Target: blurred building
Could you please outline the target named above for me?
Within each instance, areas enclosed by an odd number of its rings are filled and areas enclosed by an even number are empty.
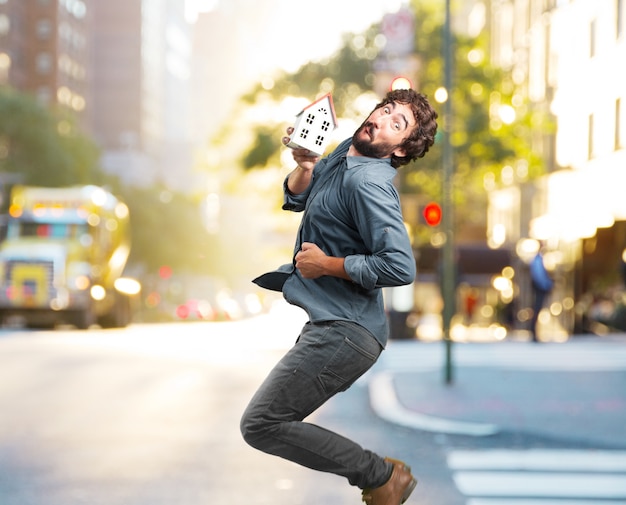
[[[546,162],[548,174],[534,184],[524,182],[524,159],[516,167],[507,167],[509,183],[490,193],[488,241],[492,247],[514,247],[523,263],[532,253],[527,246],[542,240],[551,252],[548,258],[557,281],[557,290],[550,311],[559,328],[567,333],[579,328],[582,298],[597,288],[611,286],[611,279],[620,283],[619,270],[622,252],[626,247],[626,200],[622,194],[626,184],[626,132],[625,125],[626,73],[622,68],[626,57],[626,14],[623,0],[491,0],[492,58],[496,64],[510,71],[514,82],[521,95],[529,98],[532,110],[552,118],[556,126],[555,134],[534,135],[531,140],[534,149]]]
[[[211,9],[200,13],[195,25],[193,40],[193,57],[192,72],[194,113],[193,129],[197,142],[206,144],[209,138],[218,132],[221,125],[233,111],[240,96],[250,91],[262,78],[264,71],[268,66],[272,67],[285,60],[278,54],[272,54],[267,51],[272,49],[269,41],[282,32],[276,29],[276,25],[284,22],[279,15],[281,0],[266,0],[259,2],[248,0],[223,0],[214,2]]]
[[[191,78],[192,26],[185,20],[185,1],[178,0],[0,0],[0,85],[5,84],[33,95],[44,105],[59,104],[75,112],[85,130],[92,135],[102,149],[102,166],[128,184],[149,185],[159,181],[176,190],[188,190],[198,185],[192,174],[191,105]]]
[[[96,139],[103,149],[103,165],[106,170],[117,175],[130,184],[145,185],[160,182],[173,189],[183,190],[193,188],[190,101],[191,27],[184,18],[184,2],[176,0],[108,0],[92,3],[94,44],[92,65],[93,101],[93,131]]]
[[[91,115],[89,77],[91,42],[90,33],[91,11],[88,0],[0,0],[0,85],[9,85],[33,95],[44,105],[59,104],[72,110],[86,127],[89,123]]]
[[[220,123],[224,121],[234,104],[237,95],[243,92],[242,86],[243,80],[241,59],[236,57],[238,50],[232,46],[232,41],[238,40],[230,33],[240,25],[233,16],[222,8],[199,14],[193,38],[193,85],[192,89],[194,106],[193,129],[197,142],[206,144],[209,138],[217,132]],[[228,50],[214,50],[227,40]],[[222,78],[229,75],[228,79]]]

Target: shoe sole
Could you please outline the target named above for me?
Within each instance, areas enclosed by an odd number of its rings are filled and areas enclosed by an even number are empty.
[[[417,485],[417,481],[414,477],[411,482],[409,484],[402,496],[400,504],[404,504],[406,502],[416,487]]]
[[[412,480],[407,487],[401,498],[401,504],[404,504],[408,499],[416,487],[417,485],[417,481],[413,476]],[[388,461],[394,463],[398,463],[402,464],[407,472],[411,473],[411,467],[405,463],[399,460],[391,458],[384,458]]]
[[[412,479],[402,495],[400,505],[404,504],[408,499],[412,493],[415,489],[418,483],[416,478],[412,477]],[[367,505],[371,505],[371,496],[369,495],[370,489],[365,489],[362,493],[362,501]],[[404,465],[405,469],[410,473],[412,469],[408,466]],[[396,459],[392,461],[397,461]]]

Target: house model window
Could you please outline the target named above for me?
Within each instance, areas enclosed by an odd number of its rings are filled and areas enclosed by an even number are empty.
[[[291,148],[303,148],[307,149],[313,153],[321,156],[330,142],[332,131],[338,126],[331,94],[327,94],[309,105],[298,114],[294,126],[294,130],[290,137],[290,142],[286,145]]]

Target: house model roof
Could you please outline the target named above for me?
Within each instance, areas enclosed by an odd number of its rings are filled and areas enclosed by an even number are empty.
[[[316,100],[303,109],[296,117],[296,121],[293,127],[294,129],[290,137],[290,142],[286,145],[291,148],[303,148],[307,149],[313,153],[319,155],[323,154],[331,139],[331,133],[338,126],[331,94],[329,93]]]

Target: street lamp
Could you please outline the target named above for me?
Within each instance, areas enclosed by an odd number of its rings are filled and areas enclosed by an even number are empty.
[[[406,89],[411,89],[413,86],[411,81],[409,78],[402,76],[396,76],[392,81],[390,87],[391,90]]]
[[[435,100],[439,103],[443,104],[444,103],[448,100],[448,92],[446,88],[444,87],[440,87],[435,91],[434,96]]]
[[[443,184],[442,217],[443,230],[446,238],[443,248],[443,263],[441,284],[444,303],[443,314],[443,333],[445,348],[445,370],[444,377],[446,384],[451,384],[453,380],[451,322],[455,309],[454,229],[452,196],[453,176],[453,169],[452,148],[450,139],[452,115],[451,93],[452,79],[452,50],[450,0],[445,1],[444,50],[444,63],[445,67],[444,84],[444,92],[438,93],[441,98],[445,97],[444,108],[444,127],[442,161],[443,159]]]

